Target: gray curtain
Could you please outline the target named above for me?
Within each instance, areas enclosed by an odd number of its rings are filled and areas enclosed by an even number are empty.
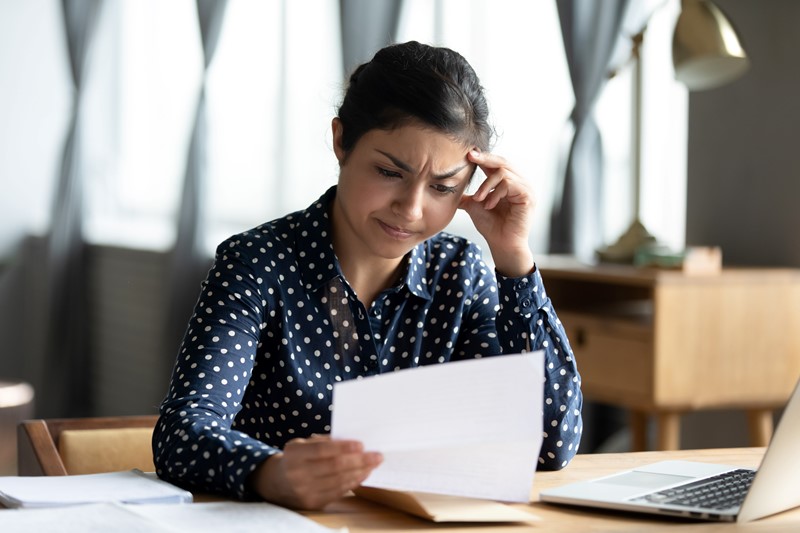
[[[403,0],[340,0],[343,65],[346,79],[358,65],[369,60],[381,48],[394,42]]]
[[[599,95],[609,76],[611,62],[619,40],[620,32],[630,0],[557,0],[557,4],[567,60],[575,97],[575,105],[570,118],[575,129],[564,174],[551,217],[549,252],[574,254],[583,259],[591,258],[595,249],[602,244],[603,153],[601,136],[593,117],[593,110]]]
[[[186,167],[180,207],[178,213],[176,241],[171,256],[169,292],[170,296],[168,320],[166,326],[166,350],[173,356],[184,334],[194,304],[199,294],[201,280],[205,278],[210,262],[208,255],[204,250],[205,228],[207,217],[205,211],[207,181],[206,148],[207,127],[205,85],[205,76],[214,56],[228,0],[196,0],[197,9],[204,56],[204,71],[203,82],[200,88]],[[168,358],[170,367],[173,361]]]
[[[70,124],[65,144],[52,212],[51,227],[47,245],[47,282],[48,304],[47,335],[43,369],[43,389],[39,405],[42,416],[82,416],[90,413],[92,408],[91,365],[90,345],[87,326],[90,322],[86,287],[87,251],[82,232],[83,210],[83,178],[81,164],[81,121],[82,93],[87,75],[87,60],[100,8],[100,0],[62,0],[67,47],[72,78],[75,89]]]

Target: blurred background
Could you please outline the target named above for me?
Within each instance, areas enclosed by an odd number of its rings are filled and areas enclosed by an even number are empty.
[[[721,245],[726,265],[800,266],[800,162],[798,146],[800,71],[798,66],[800,3],[793,0],[716,0],[735,26],[752,62],[746,75],[717,89],[695,92],[675,80],[671,57],[672,35],[681,6],[680,0],[614,2],[527,0],[169,0],[0,0],[0,381],[29,383],[35,393],[29,413],[44,417],[155,413],[164,394],[183,331],[217,243],[228,236],[308,205],[337,180],[337,164],[331,148],[330,128],[349,72],[387,42],[413,40],[452,47],[469,59],[485,87],[498,137],[495,149],[533,183],[539,199],[531,244],[536,254],[566,253],[591,262],[596,248],[614,241],[634,218],[632,156],[638,139],[641,164],[640,217],[652,234],[673,250],[692,245]],[[567,186],[567,160],[579,116],[589,116],[600,135],[602,156],[590,171],[591,187]],[[631,39],[647,25],[641,51],[640,134],[635,134]],[[465,217],[458,215],[449,230],[482,242]],[[572,233],[565,242],[554,242],[554,226],[566,224]],[[598,80],[587,98],[584,75]],[[575,36],[565,49],[564,26]]]

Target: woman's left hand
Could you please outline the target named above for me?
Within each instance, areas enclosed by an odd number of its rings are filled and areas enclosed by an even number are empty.
[[[472,195],[463,194],[459,207],[468,213],[476,228],[486,240],[490,248],[497,271],[508,277],[517,277],[529,274],[534,266],[533,258],[528,241],[535,203],[535,199],[529,184],[514,171],[502,157],[490,153],[473,150],[468,153],[468,159],[479,166],[487,178]]]

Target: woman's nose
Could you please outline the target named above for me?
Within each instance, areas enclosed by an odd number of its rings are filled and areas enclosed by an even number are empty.
[[[416,185],[405,188],[402,192],[395,200],[393,206],[394,213],[399,216],[408,221],[414,221],[422,218],[423,211],[424,187]]]

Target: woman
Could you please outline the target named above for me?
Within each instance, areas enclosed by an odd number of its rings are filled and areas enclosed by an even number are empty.
[[[332,391],[334,382],[447,361],[541,349],[546,352],[545,431],[539,468],[557,469],[565,466],[577,450],[581,431],[579,378],[567,337],[545,292],[528,243],[534,200],[530,188],[502,158],[488,152],[493,131],[488,123],[488,108],[478,78],[464,58],[451,50],[412,42],[386,47],[353,73],[337,117],[332,121],[333,147],[340,169],[339,182],[308,208],[232,237],[220,245],[186,333],[153,439],[155,464],[160,477],[189,488],[248,499],[259,498],[295,508],[320,508],[358,486],[381,461],[380,451],[364,450],[360,442],[329,439]],[[479,248],[463,239],[442,232],[459,208],[465,210],[487,242],[495,264],[496,276],[482,260]],[[477,166],[488,176],[472,195],[465,193]]]

